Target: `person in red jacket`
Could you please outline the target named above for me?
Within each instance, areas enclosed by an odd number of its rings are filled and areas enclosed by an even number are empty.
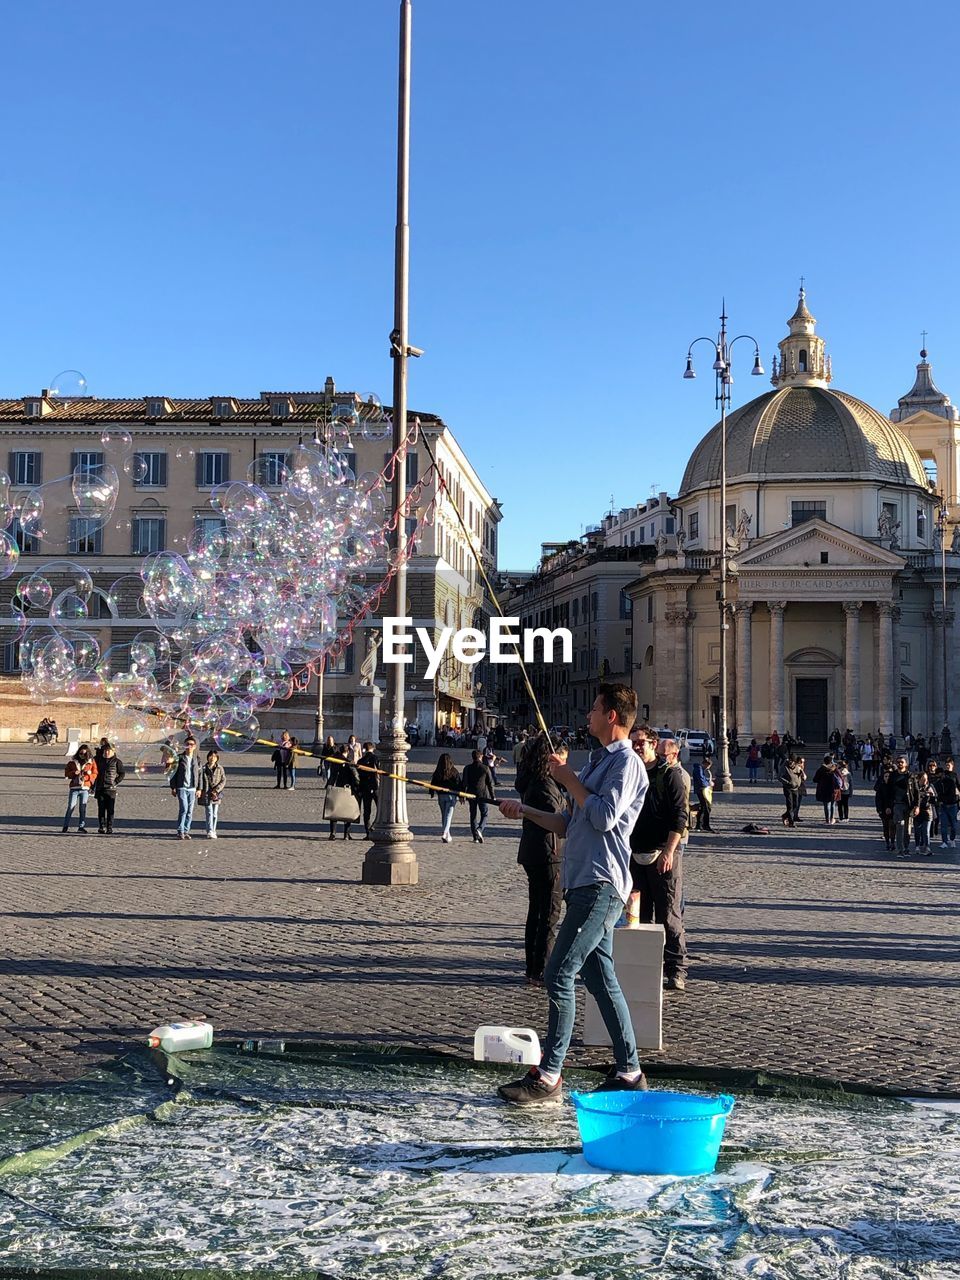
[[[81,743],[74,757],[67,762],[64,771],[69,783],[68,802],[61,833],[68,833],[71,815],[75,807],[79,807],[79,819],[78,832],[86,835],[86,808],[88,800],[97,778],[98,771],[89,746]]]

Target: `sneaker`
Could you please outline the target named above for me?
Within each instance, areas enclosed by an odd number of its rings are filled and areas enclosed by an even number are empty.
[[[686,992],[685,979],[682,975],[673,975],[666,978],[664,982],[664,989],[668,991]]]
[[[942,840],[939,847],[942,849],[946,849],[950,847],[947,841]]]
[[[649,1088],[647,1080],[642,1070],[637,1080],[629,1081],[618,1075],[615,1067],[610,1070],[605,1078],[593,1092],[622,1091],[645,1091]]]
[[[78,828],[78,833],[81,834],[87,834],[87,828],[84,826],[82,826]]]
[[[180,841],[186,840],[186,835],[178,831],[176,838]]]
[[[539,1069],[534,1066],[523,1078],[499,1087],[497,1091],[500,1097],[507,1102],[519,1106],[562,1101],[563,1082],[562,1078],[553,1085],[548,1085],[541,1080]]]
[[[483,844],[484,842],[484,837],[482,833],[478,831],[476,838],[478,843]]]
[[[106,829],[102,826],[98,828],[98,834],[106,834]]]

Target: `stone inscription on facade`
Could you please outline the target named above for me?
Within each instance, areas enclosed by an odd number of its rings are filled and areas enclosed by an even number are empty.
[[[843,598],[890,594],[892,589],[891,578],[884,576],[862,576],[854,573],[840,576],[810,575],[798,569],[794,574],[777,576],[741,574],[738,579],[740,595],[761,599],[788,594],[791,599],[828,597],[833,598]]]

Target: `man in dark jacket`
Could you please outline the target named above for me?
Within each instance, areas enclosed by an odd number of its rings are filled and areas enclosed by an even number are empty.
[[[117,789],[124,779],[125,771],[122,760],[118,757],[112,744],[105,740],[97,754],[100,758],[94,792],[98,804],[99,834],[113,834],[113,826]]]
[[[894,770],[890,778],[887,791],[888,809],[894,827],[897,856],[908,857],[910,834],[911,818],[919,813],[919,790],[916,776],[909,773],[907,756],[902,754],[897,757]]]
[[[171,793],[178,798],[178,815],[177,838],[181,840],[188,840],[192,838],[190,833],[195,809],[197,792],[200,784],[201,769],[197,753],[197,743],[194,737],[190,736],[185,739],[183,752],[179,755],[176,766],[170,778]]]
[[[360,798],[366,838],[370,838],[372,810],[376,806],[378,797],[379,776],[376,771],[379,766],[373,743],[365,742],[363,746],[363,752],[358,763]]]
[[[496,802],[495,787],[490,769],[484,762],[480,750],[473,750],[471,763],[464,769],[462,777],[464,791],[473,797],[468,800],[471,830],[474,842],[484,843],[483,831],[487,818],[489,802]]]
[[[657,737],[651,730],[641,727],[633,731],[632,741],[648,772],[649,786],[630,839],[634,891],[627,904],[628,926],[638,924],[641,919],[662,924],[665,930],[664,977],[667,990],[684,992],[687,964],[686,942],[681,912],[682,895],[682,841],[689,823],[688,797],[679,763],[679,747],[674,739],[665,739],[658,745]]]

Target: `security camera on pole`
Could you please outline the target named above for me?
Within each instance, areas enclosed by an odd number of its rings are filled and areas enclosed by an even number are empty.
[[[700,342],[708,342],[715,350],[715,402],[721,413],[720,430],[721,453],[720,464],[720,573],[719,606],[720,624],[719,667],[718,768],[715,786],[728,793],[734,789],[729,763],[727,639],[729,620],[727,589],[729,562],[729,535],[726,522],[726,498],[727,476],[726,449],[727,434],[726,419],[733,381],[731,362],[733,345],[742,339],[751,341],[756,348],[752,376],[763,376],[758,343],[749,335],[744,334],[727,341],[725,299],[722,306],[720,331],[716,339],[701,337],[694,340],[688,349],[684,379],[696,378],[692,360],[692,347]]]

